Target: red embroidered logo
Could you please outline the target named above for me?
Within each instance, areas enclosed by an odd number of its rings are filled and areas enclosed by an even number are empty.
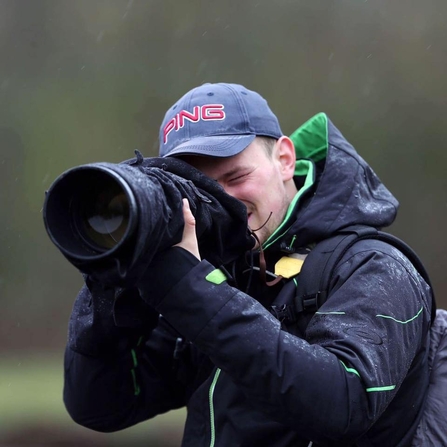
[[[185,110],[183,110],[176,114],[166,125],[163,130],[163,144],[167,143],[169,134],[173,131],[177,131],[185,126],[185,120],[186,120],[192,123],[196,123],[202,120],[205,121],[209,121],[224,120],[226,116],[224,110],[224,104],[207,104],[200,106],[195,106],[192,112]]]

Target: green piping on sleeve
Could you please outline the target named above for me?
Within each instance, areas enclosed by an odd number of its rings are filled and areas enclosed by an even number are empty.
[[[369,392],[380,392],[394,390],[396,386],[394,385],[390,385],[388,386],[367,388],[366,391]],[[356,369],[347,367],[341,360],[339,360],[341,364],[342,364],[346,371],[354,374],[360,378],[360,375]]]
[[[340,311],[326,311],[328,312],[320,311],[316,311],[315,314],[328,315],[344,315],[347,313]]]
[[[215,423],[214,416],[215,418],[214,407],[213,398],[215,389],[221,370],[222,369],[218,368],[215,373],[214,378],[210,387],[209,392],[209,399],[210,421],[210,428],[211,434],[210,447],[214,447],[215,443]]]
[[[134,395],[137,396],[140,394],[141,390],[137,382],[136,376],[135,369],[132,369],[131,372],[134,388]]]
[[[405,321],[400,320],[396,319],[393,317],[379,314],[375,316],[378,317],[387,319],[390,319],[398,323],[402,324],[406,324],[416,319],[422,313],[423,309],[423,307],[421,307],[421,308],[415,316]]]
[[[377,387],[367,388],[366,391],[369,392],[380,392],[394,390],[396,386],[394,385],[391,385],[382,387]]]
[[[134,349],[131,350],[131,351],[133,362],[134,367],[135,369],[138,365],[137,357]]]
[[[350,368],[345,365],[341,360],[339,360],[342,365],[345,369],[346,371],[354,374],[358,376],[359,378],[360,376],[359,374],[358,371],[353,368]]]
[[[134,395],[139,395],[141,391],[141,390],[137,381],[136,376],[136,369],[138,366],[138,362],[135,350],[133,349],[132,348],[131,352],[133,363],[133,367],[131,370],[131,374],[133,382],[134,390]]]

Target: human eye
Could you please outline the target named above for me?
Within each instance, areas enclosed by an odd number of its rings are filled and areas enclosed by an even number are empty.
[[[248,176],[248,173],[240,173],[232,175],[228,180],[228,183],[233,184],[240,183],[244,181]]]

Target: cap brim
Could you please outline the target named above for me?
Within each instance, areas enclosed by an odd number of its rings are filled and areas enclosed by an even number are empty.
[[[244,150],[247,146],[253,142],[256,136],[257,135],[236,135],[214,136],[201,137],[190,140],[177,146],[168,153],[164,154],[162,157],[188,155],[197,155],[215,157],[228,157],[236,155]]]

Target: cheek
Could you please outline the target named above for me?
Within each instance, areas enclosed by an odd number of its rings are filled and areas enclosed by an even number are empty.
[[[222,185],[226,193],[244,202],[253,202],[256,197],[256,191],[260,189],[256,182],[245,182],[240,184],[232,186],[228,185]]]
[[[264,218],[271,213],[276,213],[280,207],[281,198],[280,197],[281,192],[277,184],[265,181],[266,182],[254,185],[244,191],[244,195],[242,199],[254,205],[256,209],[262,216]]]
[[[276,174],[277,173],[272,173],[269,177],[265,177],[259,184],[258,193],[263,197],[265,201],[271,200],[275,203],[280,202],[281,197],[284,193],[284,185],[281,180]]]
[[[284,193],[284,187],[277,173],[270,170],[258,176],[240,184],[232,186],[228,185],[223,185],[226,192],[230,195],[244,202],[254,205],[259,209],[261,208],[269,212],[275,212],[281,201],[280,195]]]

